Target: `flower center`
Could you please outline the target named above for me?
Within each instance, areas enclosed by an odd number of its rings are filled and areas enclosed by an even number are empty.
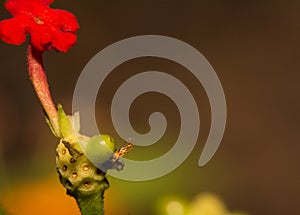
[[[44,21],[41,20],[40,17],[34,17],[35,22],[40,25],[44,24]]]

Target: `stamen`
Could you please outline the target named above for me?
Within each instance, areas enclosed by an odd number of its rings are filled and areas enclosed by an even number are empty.
[[[44,24],[44,20],[43,22],[39,17],[34,17],[35,22],[40,25]]]

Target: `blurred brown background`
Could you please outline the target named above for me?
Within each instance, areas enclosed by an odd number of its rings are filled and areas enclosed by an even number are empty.
[[[49,81],[55,101],[63,104],[67,112],[71,112],[71,100],[76,82],[84,66],[94,55],[107,46],[122,39],[138,35],[151,34],[170,36],[188,43],[200,51],[209,61],[219,76],[225,92],[228,108],[228,121],[222,144],[213,159],[202,169],[196,165],[206,139],[210,123],[210,112],[207,97],[202,87],[186,70],[175,63],[160,59],[153,58],[132,60],[116,68],[107,79],[99,94],[103,99],[97,103],[97,117],[102,129],[120,141],[113,128],[110,117],[110,103],[114,92],[124,80],[134,74],[149,70],[165,71],[178,77],[189,87],[195,98],[199,107],[201,119],[201,130],[199,140],[192,154],[180,167],[170,174],[162,178],[147,182],[128,182],[110,178],[111,188],[107,193],[111,202],[107,209],[109,214],[155,214],[155,207],[160,198],[170,195],[181,196],[189,201],[202,192],[213,192],[224,200],[230,210],[241,210],[253,215],[299,214],[300,175],[299,168],[299,159],[300,147],[299,143],[300,99],[299,90],[300,2],[295,0],[284,1],[280,0],[245,1],[229,0],[191,0],[185,1],[157,0],[149,1],[141,0],[121,1],[115,0],[67,1],[57,0],[51,7],[65,9],[75,13],[81,26],[79,31],[77,44],[66,54],[53,52],[46,53],[44,59]],[[35,184],[53,180],[57,185],[57,189],[61,189],[55,173],[55,148],[57,140],[52,136],[43,118],[43,114],[27,75],[25,54],[26,44],[19,47],[5,44],[1,41],[0,46],[1,71],[0,78],[0,192],[10,192],[10,200],[15,202],[19,195],[30,196],[30,192],[40,196],[39,201],[51,205],[56,197],[47,194],[48,190],[41,185],[38,194],[33,191]],[[147,118],[152,111],[163,111],[170,122],[166,135],[160,142],[147,148],[136,148],[129,157],[133,159],[145,159],[161,155],[171,147],[178,131],[178,112],[174,104],[164,96],[155,94],[147,94],[138,99],[133,105],[131,114],[132,122],[136,129],[142,132],[147,132]],[[9,13],[0,6],[0,19],[9,18]],[[22,206],[15,203],[10,211]],[[2,195],[3,201],[10,205],[9,201]],[[27,190],[14,187],[32,187]],[[64,201],[73,201],[70,197]]]

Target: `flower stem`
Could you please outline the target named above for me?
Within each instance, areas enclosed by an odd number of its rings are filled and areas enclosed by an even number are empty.
[[[50,122],[54,132],[58,138],[59,136],[60,138],[60,132],[58,118],[58,113],[55,105],[52,99],[49,88],[43,64],[42,56],[43,52],[35,48],[31,45],[29,45],[27,54],[27,58],[29,75],[31,81],[33,85],[37,95]]]
[[[76,199],[78,206],[79,207],[82,214],[83,215],[104,215],[104,202],[103,195],[104,191],[101,193],[96,193],[96,194],[81,198],[79,197]]]

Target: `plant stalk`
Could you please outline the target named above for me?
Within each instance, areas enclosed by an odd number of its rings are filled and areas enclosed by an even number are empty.
[[[28,46],[27,59],[29,76],[40,102],[41,103],[46,114],[57,137],[60,137],[60,132],[58,118],[58,113],[55,105],[52,99],[49,88],[45,71],[43,64],[42,56],[43,52],[37,49],[31,45]]]
[[[104,201],[103,196],[104,192],[100,193],[98,193],[90,196],[81,198],[79,197],[76,199],[78,206],[79,207],[82,214],[83,215],[104,215]]]

